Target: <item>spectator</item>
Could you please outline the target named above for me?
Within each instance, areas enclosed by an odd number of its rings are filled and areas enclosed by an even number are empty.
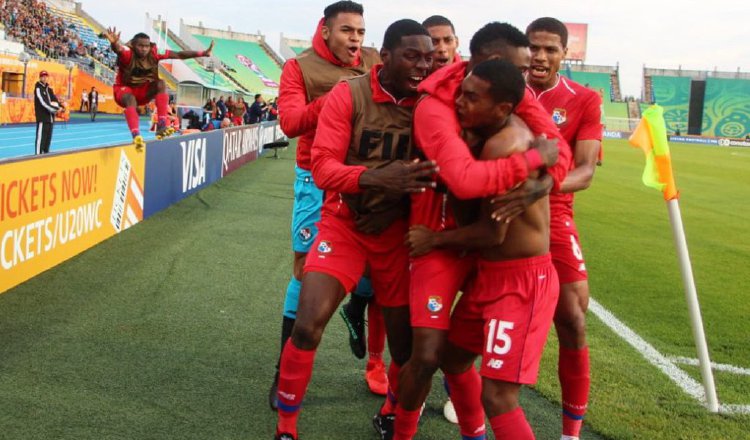
[[[88,96],[88,100],[91,118],[91,122],[95,122],[96,115],[98,110],[98,91],[93,86]]]
[[[266,107],[266,103],[262,99],[261,94],[256,94],[254,103],[250,107],[250,124],[254,124],[262,122]]]
[[[37,155],[49,153],[49,149],[52,135],[55,117],[62,109],[55,95],[48,84],[48,73],[45,71],[41,71],[39,81],[35,84],[34,99],[35,114],[37,125],[35,148],[35,154]]]
[[[89,94],[87,89],[84,89],[82,93],[81,99],[81,103],[80,107],[79,112],[89,111]]]
[[[243,98],[239,97],[235,103],[232,109],[233,119],[233,124],[238,126],[244,124],[246,111],[246,105]]]
[[[274,121],[278,119],[278,113],[277,98],[274,98],[271,102],[269,106],[267,118],[268,121]]]
[[[227,115],[228,111],[227,107],[224,101],[224,97],[220,95],[220,97],[216,104],[218,112],[217,113],[217,119],[223,120]]]

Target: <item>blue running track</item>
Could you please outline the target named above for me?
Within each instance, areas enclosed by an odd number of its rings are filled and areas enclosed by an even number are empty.
[[[115,118],[109,117],[102,118],[93,123],[87,120],[74,120],[66,124],[60,121],[55,122],[50,149],[51,153],[106,146],[129,144],[132,140],[123,115]],[[0,127],[0,161],[13,158],[33,155],[35,150],[36,124],[24,124],[20,125],[7,125]],[[146,141],[154,139],[154,133],[148,131],[151,124],[149,119],[142,118],[140,125],[141,133]]]

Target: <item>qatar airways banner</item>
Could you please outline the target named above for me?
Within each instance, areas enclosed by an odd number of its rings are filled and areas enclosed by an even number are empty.
[[[141,221],[143,216],[145,154],[136,150],[134,146],[121,146],[66,154],[41,156],[28,160],[0,164],[0,293],[33,277]]]
[[[238,169],[243,165],[247,163],[255,160],[259,157],[263,150],[263,145],[276,141],[286,139],[277,122],[263,122],[259,124],[229,128],[223,131],[222,177]]]
[[[564,23],[568,31],[568,52],[566,58],[567,60],[585,61],[587,46],[587,24],[579,23]]]

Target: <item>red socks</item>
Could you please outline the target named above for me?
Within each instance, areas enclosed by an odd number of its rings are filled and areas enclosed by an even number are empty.
[[[447,387],[457,415],[461,434],[464,439],[483,439],[486,431],[485,426],[485,415],[482,404],[481,399],[482,380],[476,369],[472,367],[460,374],[444,374],[447,383]]]
[[[401,366],[392,361],[391,362],[388,371],[389,386],[387,395],[384,403],[380,410],[381,415],[393,414],[396,412],[399,375]]]
[[[496,440],[534,440],[535,437],[529,424],[521,407],[517,407],[516,409],[509,412],[498,415],[490,419],[490,424],[495,435]]]
[[[587,407],[590,384],[589,353],[588,346],[581,349],[571,349],[560,347],[559,354],[558,372],[562,390],[563,414],[563,429],[562,434],[568,436],[579,437],[583,420]]]
[[[367,308],[368,320],[368,337],[367,345],[369,353],[369,357],[372,359],[382,358],[385,345],[385,326],[381,310],[379,305],[378,305],[373,301],[369,303]]]
[[[125,118],[129,129],[133,137],[140,135],[139,124],[140,123],[139,118],[136,107],[126,107],[124,113]]]
[[[421,412],[421,408],[413,411],[405,410],[399,405],[396,409],[395,415],[396,415],[394,427],[394,433],[393,440],[411,440],[416,435],[418,428],[418,424]]]
[[[157,112],[157,116],[158,126],[162,127],[166,126],[167,111],[169,102],[169,97],[167,93],[159,93],[155,96],[155,100]]]
[[[288,433],[297,436],[297,421],[301,404],[312,375],[313,366],[316,350],[302,350],[294,346],[290,338],[286,343],[282,352],[279,374],[278,395],[278,416],[277,433]]]

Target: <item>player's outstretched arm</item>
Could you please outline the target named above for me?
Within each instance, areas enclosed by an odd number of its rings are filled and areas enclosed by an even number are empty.
[[[122,51],[123,47],[120,41],[121,32],[118,32],[115,27],[111,27],[106,29],[106,31],[102,32],[102,36],[108,40],[110,44],[112,51],[119,54]]]
[[[203,57],[207,57],[211,56],[214,46],[214,41],[212,40],[209,46],[206,50],[200,51],[187,51],[171,52],[171,55],[166,56],[165,58],[170,59],[189,59]]]

